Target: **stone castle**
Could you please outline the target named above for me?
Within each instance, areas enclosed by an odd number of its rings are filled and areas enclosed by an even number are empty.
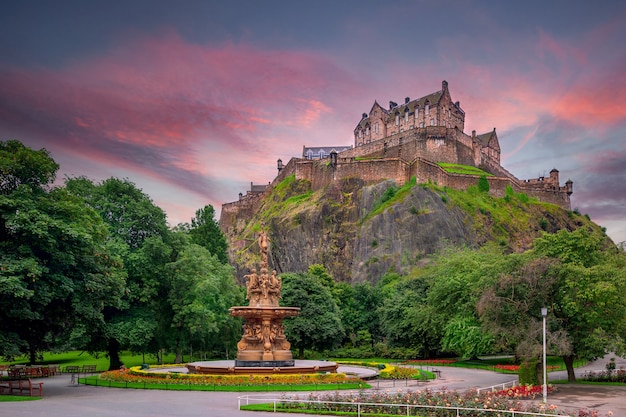
[[[246,194],[239,193],[239,200],[222,205],[220,227],[226,232],[236,219],[252,217],[264,195],[272,187],[293,173],[296,179],[310,181],[313,190],[319,190],[335,181],[351,178],[359,178],[368,183],[374,183],[390,178],[401,186],[415,176],[418,183],[431,182],[457,189],[464,189],[477,184],[478,176],[449,173],[437,163],[449,163],[477,167],[488,173],[489,193],[502,198],[508,185],[516,192],[522,192],[541,201],[557,204],[565,209],[570,210],[570,196],[573,191],[573,182],[569,179],[564,186],[559,185],[559,170],[551,169],[549,176],[525,180],[518,179],[500,165],[500,148],[496,130],[481,134],[472,131],[471,135],[464,133],[465,113],[458,102],[452,102],[447,82],[443,81],[439,91],[414,100],[407,97],[401,105],[391,101],[388,108],[384,108],[375,101],[368,114],[364,112],[354,131],[354,146],[303,147],[302,157],[294,157],[285,166],[279,158],[277,166],[278,174],[270,184],[261,186],[253,184]]]

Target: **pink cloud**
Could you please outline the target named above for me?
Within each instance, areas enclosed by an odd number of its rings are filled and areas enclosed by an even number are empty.
[[[4,94],[0,99],[0,115],[10,131],[19,132],[27,144],[30,137],[39,137],[48,149],[116,166],[195,190],[206,190],[211,178],[219,178],[230,169],[223,166],[238,166],[237,175],[251,174],[250,162],[267,154],[268,147],[257,141],[274,129],[288,129],[275,138],[278,143],[289,143],[290,130],[315,126],[337,103],[334,93],[355,89],[355,83],[323,55],[307,52],[260,50],[244,45],[199,45],[186,42],[170,31],[159,38],[139,38],[112,48],[103,56],[72,63],[59,70],[29,70],[5,66],[0,74],[0,86]]]

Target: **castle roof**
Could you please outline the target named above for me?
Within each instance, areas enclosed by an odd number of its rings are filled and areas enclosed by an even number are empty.
[[[388,119],[392,117],[397,113],[403,114],[406,112],[414,112],[421,108],[425,108],[427,104],[430,106],[434,106],[438,105],[444,95],[448,90],[448,83],[444,80],[442,83],[442,89],[417,99],[411,101],[407,96],[405,102],[399,105],[391,100],[389,103],[389,108],[387,109],[383,107],[375,100],[369,114],[364,113],[362,118],[356,126],[355,131],[360,127],[363,128],[369,123],[369,116],[375,108],[380,108],[385,116],[386,115]],[[455,105],[460,112],[464,113],[457,102]]]
[[[306,159],[321,159],[329,157],[330,153],[334,151],[334,152],[339,153],[348,149],[352,149],[352,145],[343,145],[341,146],[331,146],[313,147],[309,147],[303,146],[303,152],[302,157]]]
[[[480,142],[483,147],[485,147],[489,146],[495,149],[500,150],[499,143],[497,136],[496,130],[495,127],[492,131],[482,134],[476,136],[476,137]]]

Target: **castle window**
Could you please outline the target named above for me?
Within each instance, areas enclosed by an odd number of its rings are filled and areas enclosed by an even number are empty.
[[[424,128],[424,122],[420,122],[419,125],[420,128]]]
[[[374,125],[374,131],[375,133],[379,133],[379,124],[377,121]]]
[[[430,125],[432,126],[436,125],[435,124],[434,118],[431,118],[430,121]]]
[[[366,135],[370,135],[370,128],[368,125],[366,128]]]
[[[324,152],[325,151],[321,149],[319,153],[319,158],[322,159],[323,159],[325,154]]]
[[[408,108],[405,113],[405,123],[408,123],[409,117],[409,115]]]
[[[425,114],[430,114],[430,107],[428,103],[425,106]]]
[[[395,118],[395,124],[398,125],[399,125],[399,113],[396,113]]]

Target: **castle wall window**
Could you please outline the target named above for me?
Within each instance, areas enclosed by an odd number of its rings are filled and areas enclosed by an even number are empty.
[[[430,125],[432,126],[436,125],[435,124],[434,118],[431,118],[430,121]]]
[[[430,114],[430,108],[429,104],[426,104],[425,107],[425,114]]]
[[[408,123],[409,119],[409,113],[407,108],[407,111],[405,113],[405,123]]]
[[[420,128],[424,128],[425,126],[424,127],[424,122],[420,122],[419,125]]]
[[[366,129],[366,135],[369,135],[370,134],[370,130],[369,125]]]
[[[399,115],[400,114],[396,113],[395,118],[395,123],[398,127],[400,121],[399,120]]]
[[[374,125],[374,131],[375,133],[379,133],[379,124],[377,121]]]

